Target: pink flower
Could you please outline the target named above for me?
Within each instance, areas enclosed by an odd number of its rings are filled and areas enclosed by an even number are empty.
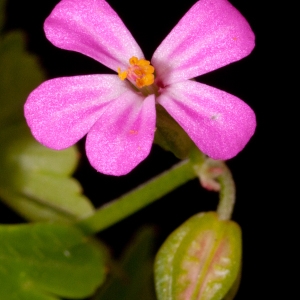
[[[143,53],[130,33],[116,13],[105,0],[62,0],[54,9],[43,25],[47,37],[56,47],[76,51],[93,58],[118,73],[120,75],[94,75],[58,78],[46,81],[30,94],[25,105],[25,116],[35,138],[45,146],[59,150],[71,146],[87,134],[86,145],[86,152],[91,165],[100,172],[115,175],[122,175],[127,173],[148,156],[154,139],[156,119],[155,104],[161,104],[181,126],[202,151],[213,159],[229,159],[242,150],[254,132],[256,124],[254,112],[242,100],[221,90],[190,80],[191,79],[241,59],[249,54],[254,46],[254,35],[249,25],[242,15],[226,0],[200,0],[189,10],[155,51],[151,60],[151,66],[144,58]]]

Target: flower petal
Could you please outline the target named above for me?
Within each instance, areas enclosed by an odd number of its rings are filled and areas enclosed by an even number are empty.
[[[88,76],[65,77],[49,80],[43,83],[30,94],[25,104],[25,117],[34,137],[45,146],[58,150],[66,148],[74,144],[85,135],[94,124],[102,113],[104,108],[108,102],[119,97],[120,95],[128,90],[128,86],[119,79],[117,75],[90,75]]]
[[[156,69],[157,80],[161,82],[165,85],[196,77],[241,59],[249,54],[254,47],[254,35],[249,25],[243,16],[226,0],[201,0],[196,3],[184,16],[156,50],[151,61],[152,64]]]
[[[249,106],[237,97],[212,87],[193,81],[185,81],[168,86],[158,98],[157,100],[182,127],[195,143],[200,150],[212,158],[224,160],[231,158],[243,149],[255,131],[256,123],[255,114]]]
[[[137,94],[127,93],[122,95],[119,99],[110,103],[108,107],[88,134],[86,142],[86,152],[91,165],[101,173],[113,175],[124,175],[131,171],[138,164],[147,157],[150,151],[154,137],[156,116],[155,111],[155,99],[153,94],[145,98]]]
[[[62,0],[54,9],[50,15],[45,21],[44,28],[47,38],[56,46],[68,50],[76,51],[86,55],[98,61],[116,72],[118,67],[122,69],[127,68],[129,60],[133,55],[143,59],[143,54],[140,48],[122,21],[113,9],[109,5],[105,0]]]

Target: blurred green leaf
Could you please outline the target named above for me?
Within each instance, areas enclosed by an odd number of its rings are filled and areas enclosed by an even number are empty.
[[[93,213],[94,209],[89,200],[82,195],[81,186],[77,181],[70,177],[77,165],[78,153],[74,147],[61,151],[55,151],[45,148],[34,140],[25,124],[23,113],[23,105],[29,93],[44,80],[44,75],[35,57],[25,51],[24,33],[15,31],[7,34],[0,39],[0,145],[0,195],[3,201],[25,218],[32,221],[51,221],[68,222]]]
[[[141,298],[144,300],[152,300],[156,299],[154,290],[153,277],[153,256],[154,232],[153,228],[146,227],[140,230],[137,234],[134,239],[125,251],[120,262],[120,271],[112,274],[110,278],[93,299],[94,300],[110,300],[114,299],[123,300],[140,300]]]
[[[74,179],[70,177],[76,167],[78,158],[78,153],[74,147],[61,151],[55,151],[44,147],[34,140],[25,125],[19,125],[8,129],[0,133],[0,195],[3,201],[25,218],[32,221],[58,221],[69,222],[79,218],[94,213],[94,208],[90,202],[82,193],[80,184]]]
[[[0,113],[0,129],[5,125],[15,124],[20,121],[24,120],[23,113],[23,105],[29,93],[44,80],[44,75],[41,68],[37,62],[36,57],[26,52],[24,44],[24,34],[18,30],[7,34],[0,38],[0,105],[1,108]]]
[[[97,247],[83,236],[81,232],[70,226],[54,224],[28,224],[26,225],[18,225],[0,226],[0,299],[11,300],[51,300],[60,299],[57,297],[64,297],[76,299],[83,298],[92,295],[97,287],[103,282],[105,276],[104,269],[104,261],[101,249]]]
[[[0,32],[1,32],[5,19],[5,10],[6,0],[0,0]]]

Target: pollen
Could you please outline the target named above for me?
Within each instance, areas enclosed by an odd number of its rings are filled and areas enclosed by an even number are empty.
[[[123,80],[127,79],[131,81],[133,83],[139,88],[146,86],[152,85],[154,82],[154,68],[151,64],[150,66],[150,61],[143,59],[138,59],[138,58],[134,56],[128,60],[130,65],[129,68],[125,71],[121,71],[120,67],[119,69],[118,67],[118,75],[121,80]]]

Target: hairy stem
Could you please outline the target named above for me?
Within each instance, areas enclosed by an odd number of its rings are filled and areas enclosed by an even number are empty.
[[[105,229],[110,226],[120,221],[155,201],[192,179],[197,177],[192,164],[188,159],[179,163],[173,167],[147,182],[139,186],[132,191],[120,197],[101,207],[92,215],[79,221],[76,225],[80,228],[87,234],[93,234]]]
[[[235,202],[235,195],[236,193],[235,184],[233,180],[232,175],[229,169],[224,162],[219,162],[222,166],[223,171],[221,175],[217,178],[221,186],[220,193],[220,198],[219,203],[217,208],[217,212],[221,220],[227,220],[231,219],[231,217],[233,210]]]

